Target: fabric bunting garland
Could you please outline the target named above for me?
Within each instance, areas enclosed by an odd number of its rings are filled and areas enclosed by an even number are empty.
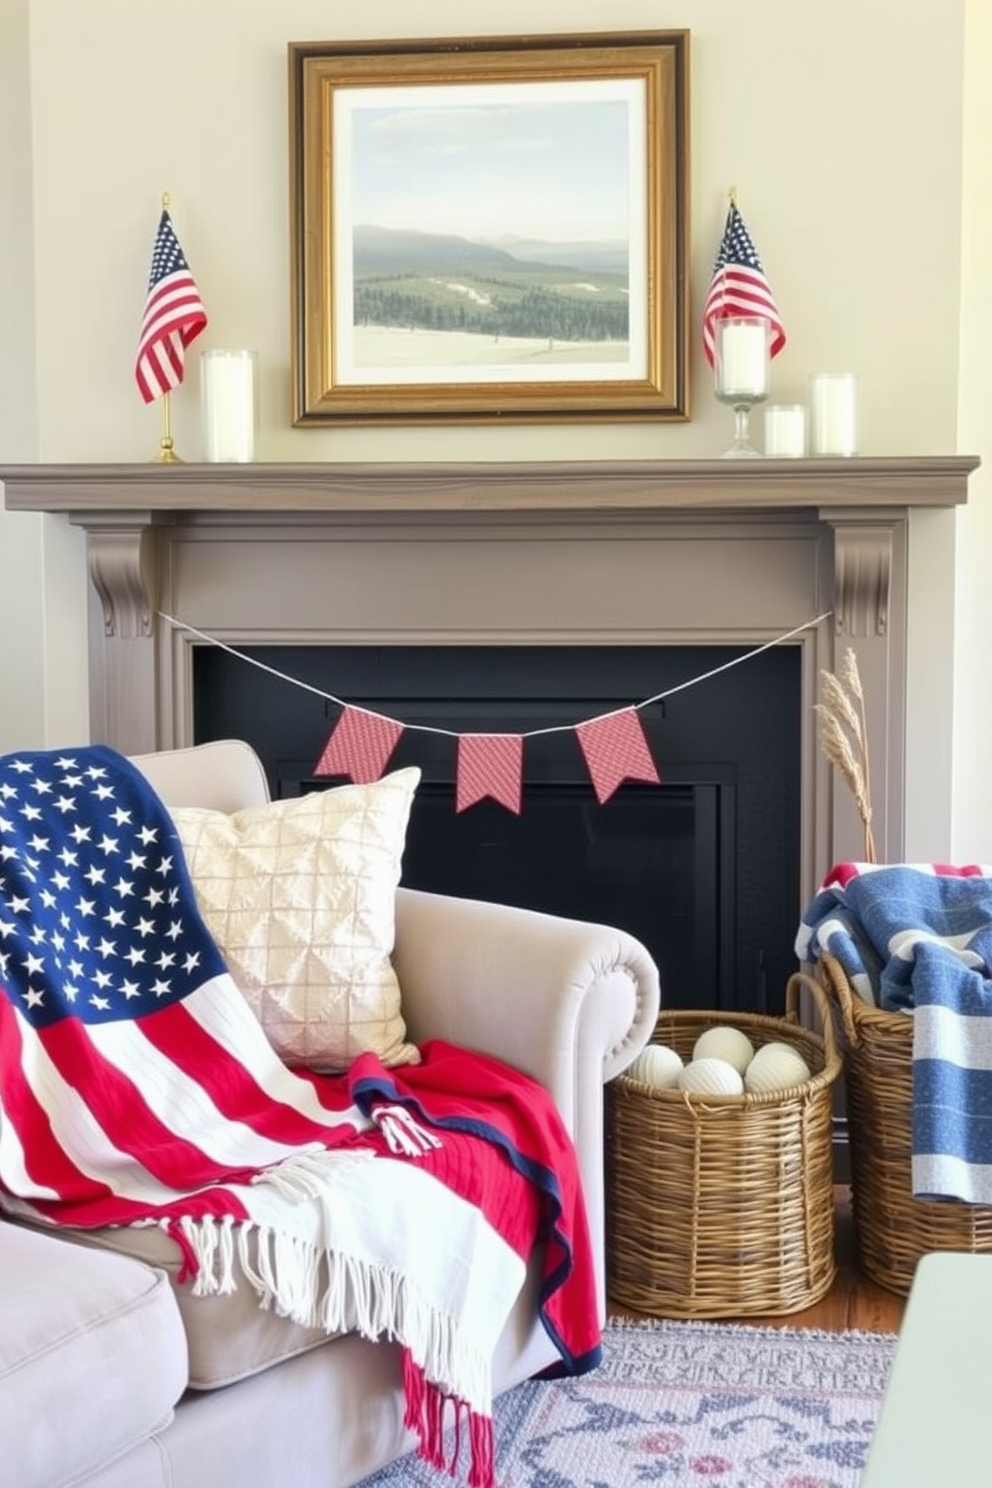
[[[403,727],[396,721],[360,708],[346,706],[331,733],[314,771],[315,776],[342,774],[348,776],[357,784],[368,784],[380,778],[403,733]]]
[[[517,815],[522,809],[523,748],[525,740],[541,735],[574,732],[600,805],[608,801],[626,780],[657,785],[661,782],[639,714],[643,709],[738,665],[828,619],[829,611],[711,670],[637,703],[579,723],[556,725],[517,734],[460,733],[447,728],[422,724],[405,724],[386,715],[348,703],[340,697],[285,674],[206,633],[160,612],[163,620],[288,683],[294,684],[339,706],[341,710],[312,773],[318,777],[341,775],[360,785],[380,780],[401,738],[408,732],[440,735],[457,741],[456,784],[456,811],[460,813],[488,797]]]
[[[523,740],[521,735],[481,734],[464,734],[458,738],[456,785],[456,812],[460,812],[486,798],[490,798],[519,816],[521,809]]]
[[[659,784],[660,778],[652,760],[642,726],[634,709],[629,708],[578,725],[575,730],[587,763],[598,801],[602,804],[611,797],[626,779]]]
[[[660,784],[660,776],[652,758],[643,727],[634,708],[627,708],[574,726],[598,801],[603,805],[626,780]],[[463,734],[457,736],[456,809],[459,813],[489,797],[519,816],[522,798],[523,735]],[[362,785],[380,778],[404,730],[401,724],[384,716],[346,705],[332,730],[314,770],[314,776],[343,775]]]

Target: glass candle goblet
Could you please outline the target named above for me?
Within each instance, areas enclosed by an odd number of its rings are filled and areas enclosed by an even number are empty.
[[[715,394],[718,400],[732,407],[735,415],[735,430],[733,442],[725,452],[725,457],[758,457],[759,451],[750,443],[749,426],[750,409],[767,398],[769,389],[770,339],[770,324],[767,318],[758,316],[728,316],[717,321],[715,327]]]

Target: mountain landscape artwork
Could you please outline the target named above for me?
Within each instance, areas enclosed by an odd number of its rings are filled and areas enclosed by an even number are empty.
[[[684,420],[689,416],[688,31],[290,43],[292,399],[293,425],[524,422],[600,420]]]
[[[632,268],[644,264],[644,247],[631,235],[631,129],[627,99],[591,93],[578,99],[549,85],[510,99],[502,86],[495,102],[487,89],[430,90],[430,100],[410,102],[408,90],[399,90],[396,105],[349,106],[350,215],[342,248],[350,260],[350,275],[341,275],[350,297],[340,359],[358,379],[402,370],[404,378],[448,376],[505,377],[509,368],[529,377],[580,375],[583,365],[596,377],[630,373]]]
[[[506,239],[501,243],[476,242],[460,236],[358,225],[354,233],[354,319],[357,359],[400,363],[423,356],[457,363],[543,361],[626,361],[629,339],[629,284],[626,242],[561,243]],[[422,336],[410,333],[433,333],[426,348]]]

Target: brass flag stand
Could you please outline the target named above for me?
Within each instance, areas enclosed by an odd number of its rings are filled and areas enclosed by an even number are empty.
[[[168,391],[161,396],[160,401],[162,405],[162,434],[158,453],[154,458],[154,463],[183,463],[181,457],[175,452],[171,429],[171,397]]]

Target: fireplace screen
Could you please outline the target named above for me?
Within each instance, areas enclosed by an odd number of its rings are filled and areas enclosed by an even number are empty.
[[[411,816],[402,880],[413,887],[503,902],[620,926],[640,938],[659,962],[666,1005],[777,1012],[794,959],[792,945],[799,912],[799,789],[800,663],[798,649],[783,646],[751,658],[640,712],[661,785],[626,783],[602,806],[596,799],[574,731],[574,723],[646,699],[744,655],[727,647],[373,647],[255,647],[245,654],[284,675],[350,703],[380,711],[406,727],[388,767],[415,764],[424,772]],[[249,739],[263,759],[273,795],[284,796],[343,782],[314,778],[314,768],[340,707],[217,648],[197,648],[194,670],[194,712],[197,741],[234,735]],[[455,759],[458,733],[503,731],[525,734],[521,815],[489,801],[455,812]]]

